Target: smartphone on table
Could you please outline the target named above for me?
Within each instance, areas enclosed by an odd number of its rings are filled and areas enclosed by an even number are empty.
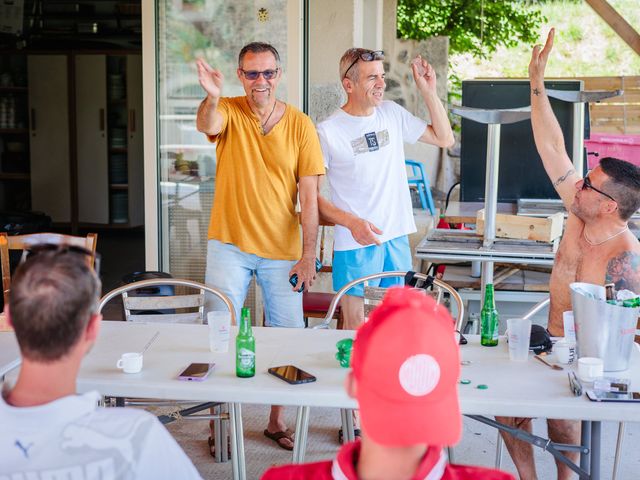
[[[292,365],[283,365],[285,366],[272,367],[268,369],[268,373],[269,373],[291,384],[298,384],[314,382],[316,381],[316,377]]]
[[[208,376],[213,369],[216,363],[192,363],[186,368],[178,375],[178,379],[188,381],[204,381]]]
[[[602,391],[586,390],[587,397],[592,401],[605,402],[640,402],[640,392],[625,392],[621,393],[615,392]]]

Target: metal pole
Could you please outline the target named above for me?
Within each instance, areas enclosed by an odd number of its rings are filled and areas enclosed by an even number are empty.
[[[590,457],[593,453],[591,450],[591,421],[581,421],[581,445],[585,446],[589,448],[589,454],[581,453],[580,456],[580,468],[590,474]]]
[[[488,124],[486,165],[485,188],[484,238],[483,247],[491,247],[495,239],[497,204],[500,143],[500,136],[501,124]]]
[[[573,121],[572,144],[573,142],[572,155],[574,168],[578,175],[582,176],[584,171],[584,127],[585,103],[573,103]]]
[[[485,186],[484,231],[483,247],[487,248],[491,248],[495,240],[498,184],[501,124],[488,124]],[[483,299],[484,297],[486,284],[493,284],[493,262],[486,262],[482,264],[481,293]]]
[[[590,472],[591,476],[591,480],[600,480],[600,476],[601,470],[600,465],[601,443],[601,421],[593,421],[591,431],[591,456],[590,460],[591,466]]]

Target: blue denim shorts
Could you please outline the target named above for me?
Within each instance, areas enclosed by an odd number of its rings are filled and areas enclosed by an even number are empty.
[[[229,297],[234,306],[236,318],[240,320],[240,312],[245,300],[252,276],[255,275],[258,284],[262,289],[265,312],[265,326],[277,327],[304,328],[302,308],[302,294],[293,291],[289,281],[289,273],[297,261],[267,259],[256,255],[243,252],[234,245],[213,240],[208,240],[207,251],[207,262],[205,278],[205,284],[221,291]],[[205,303],[205,311],[220,310],[227,310],[223,302],[213,295],[207,293]]]
[[[333,287],[336,292],[349,282],[367,275],[389,271],[409,271],[412,267],[412,260],[408,237],[404,235],[385,242],[380,245],[373,245],[352,250],[334,251],[333,264]],[[370,281],[369,286],[389,287],[395,285],[400,285],[404,282],[402,277],[387,278]],[[358,284],[350,289],[346,294],[354,296],[363,296],[364,292],[363,284]]]

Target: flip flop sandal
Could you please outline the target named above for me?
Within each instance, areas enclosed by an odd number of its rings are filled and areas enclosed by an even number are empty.
[[[213,438],[214,437],[209,436],[207,441],[209,446],[209,452],[212,457],[215,458],[216,453],[215,448],[215,442]],[[229,455],[230,458],[231,456],[231,446],[230,437],[227,437],[227,444]]]
[[[279,447],[286,450],[291,451],[293,450],[293,446],[290,446],[281,441],[283,439],[288,439],[292,443],[294,442],[293,435],[294,432],[289,429],[285,431],[280,431],[271,433],[266,428],[264,431],[264,435],[268,438],[276,442]]]
[[[341,427],[338,432],[338,438],[339,444],[343,444],[344,440],[344,435],[343,430]],[[354,432],[354,436],[356,440],[361,438],[361,430],[355,427]]]

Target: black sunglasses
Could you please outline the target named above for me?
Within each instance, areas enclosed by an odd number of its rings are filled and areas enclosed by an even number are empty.
[[[583,179],[583,183],[581,187],[581,190],[591,189],[597,192],[613,201],[617,203],[617,202],[613,197],[599,189],[593,186],[587,174]]]
[[[374,51],[368,50],[361,53],[357,57],[346,70],[344,74],[343,79],[347,77],[347,74],[352,67],[360,60],[362,60],[366,62],[382,60],[384,59],[384,53],[382,50]]]
[[[279,68],[273,69],[268,69],[263,71],[259,71],[253,70],[246,71],[241,68],[239,70],[241,71],[247,80],[256,80],[261,74],[265,80],[271,80],[276,77],[277,74],[280,69]]]
[[[87,264],[91,265],[91,259],[94,258],[93,266],[97,276],[99,277],[100,273],[100,267],[101,257],[99,253],[90,251],[84,248],[72,245],[62,244],[43,243],[41,244],[36,244],[28,247],[23,256],[23,260],[42,253],[51,252],[55,252],[56,255],[69,253],[71,254],[82,255],[87,258]]]

